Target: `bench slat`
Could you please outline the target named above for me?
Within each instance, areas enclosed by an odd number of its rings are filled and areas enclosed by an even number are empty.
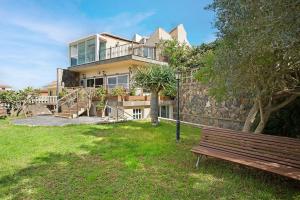
[[[210,148],[199,147],[197,148],[193,148],[191,151],[196,154],[201,154],[233,162],[256,168],[274,173],[288,177],[298,180],[300,180],[300,170],[296,168],[284,166],[277,163],[273,162],[262,161],[245,157],[244,156],[236,155],[220,151],[215,150]]]
[[[206,128],[208,127],[201,129],[204,131],[202,132],[210,131],[217,132],[228,133],[237,136],[241,136],[241,135],[246,138],[249,138],[260,139],[264,141],[273,141],[284,144],[295,145],[296,147],[300,147],[300,139],[295,138],[291,138],[280,136],[276,136],[263,134],[247,133],[239,131],[227,129],[215,128]]]
[[[273,155],[277,155],[282,157],[286,157],[300,161],[300,153],[296,152],[295,153],[291,147],[280,148],[275,145],[264,144],[259,142],[260,141],[256,142],[243,141],[242,139],[238,140],[233,140],[229,137],[224,138],[224,137],[218,135],[212,134],[207,134],[207,133],[202,136],[202,139],[200,143],[200,145],[202,141],[213,142],[211,143],[218,142],[222,144],[220,145],[226,146],[230,146],[239,147],[243,149],[249,149],[249,148],[255,151],[262,153],[269,153]]]
[[[210,143],[206,143],[204,142],[199,146],[202,147],[206,147],[222,151],[251,158],[256,159],[272,162],[274,162],[278,163],[282,165],[295,167],[300,169],[300,165],[298,161],[287,159],[281,158],[279,159],[278,157],[270,155],[257,153],[258,152],[253,152],[241,149],[235,148],[227,147],[216,145],[211,145]]]
[[[249,143],[254,143],[260,146],[265,146],[270,148],[271,149],[281,151],[283,150],[288,152],[289,153],[295,154],[299,156],[300,156],[300,146],[299,148],[293,145],[278,143],[280,142],[262,140],[253,138],[244,137],[241,135],[237,136],[233,134],[229,133],[221,133],[210,131],[206,131],[208,132],[203,132],[203,136],[214,136],[220,138],[227,138],[231,140],[232,141],[236,141],[242,143],[242,142]]]

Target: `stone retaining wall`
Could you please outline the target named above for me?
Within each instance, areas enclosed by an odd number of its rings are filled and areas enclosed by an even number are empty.
[[[189,83],[182,83],[180,89],[180,116],[181,120],[189,122],[219,127],[240,130],[242,127],[251,105],[247,100],[243,99],[230,100],[218,103],[216,100],[208,95],[208,87],[204,85],[197,82],[191,82]],[[176,116],[173,118],[176,119]],[[177,113],[177,107],[176,110]]]

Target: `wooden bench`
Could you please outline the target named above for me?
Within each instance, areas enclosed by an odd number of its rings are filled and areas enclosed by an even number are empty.
[[[252,167],[267,171],[298,180],[300,180],[300,140],[291,138],[276,136],[262,134],[248,133],[218,128],[202,128],[202,136],[199,145],[190,150],[198,156],[196,166],[197,168],[203,155],[217,158]]]

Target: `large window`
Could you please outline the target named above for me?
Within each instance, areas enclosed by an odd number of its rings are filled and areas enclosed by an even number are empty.
[[[82,64],[85,63],[85,42],[82,42],[78,44],[78,64]]]
[[[86,62],[91,62],[95,61],[95,39],[90,39],[92,40],[87,40],[86,43]]]
[[[94,87],[94,83],[95,83],[94,79],[87,79],[87,87]]]
[[[121,75],[117,76],[112,76],[107,78],[108,86],[109,89],[112,89],[119,86],[119,87],[123,87],[123,88],[127,89],[129,88],[128,79],[128,75]]]
[[[169,118],[169,106],[163,105],[164,106],[160,106],[159,111],[159,116],[165,118]]]
[[[70,48],[70,54],[71,62],[71,66],[77,65],[78,57],[78,52],[77,45],[72,45]]]
[[[142,109],[140,108],[135,108],[137,109],[133,109],[133,119],[142,119]]]
[[[103,78],[95,78],[95,87],[98,87],[103,86]]]
[[[94,38],[70,46],[70,60],[71,66],[78,65],[90,62],[94,62],[96,59],[95,60],[96,48],[96,41]]]

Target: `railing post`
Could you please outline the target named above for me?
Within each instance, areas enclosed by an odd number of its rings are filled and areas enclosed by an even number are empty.
[[[117,107],[116,105],[117,111],[117,122],[118,120],[118,100],[117,103]]]

